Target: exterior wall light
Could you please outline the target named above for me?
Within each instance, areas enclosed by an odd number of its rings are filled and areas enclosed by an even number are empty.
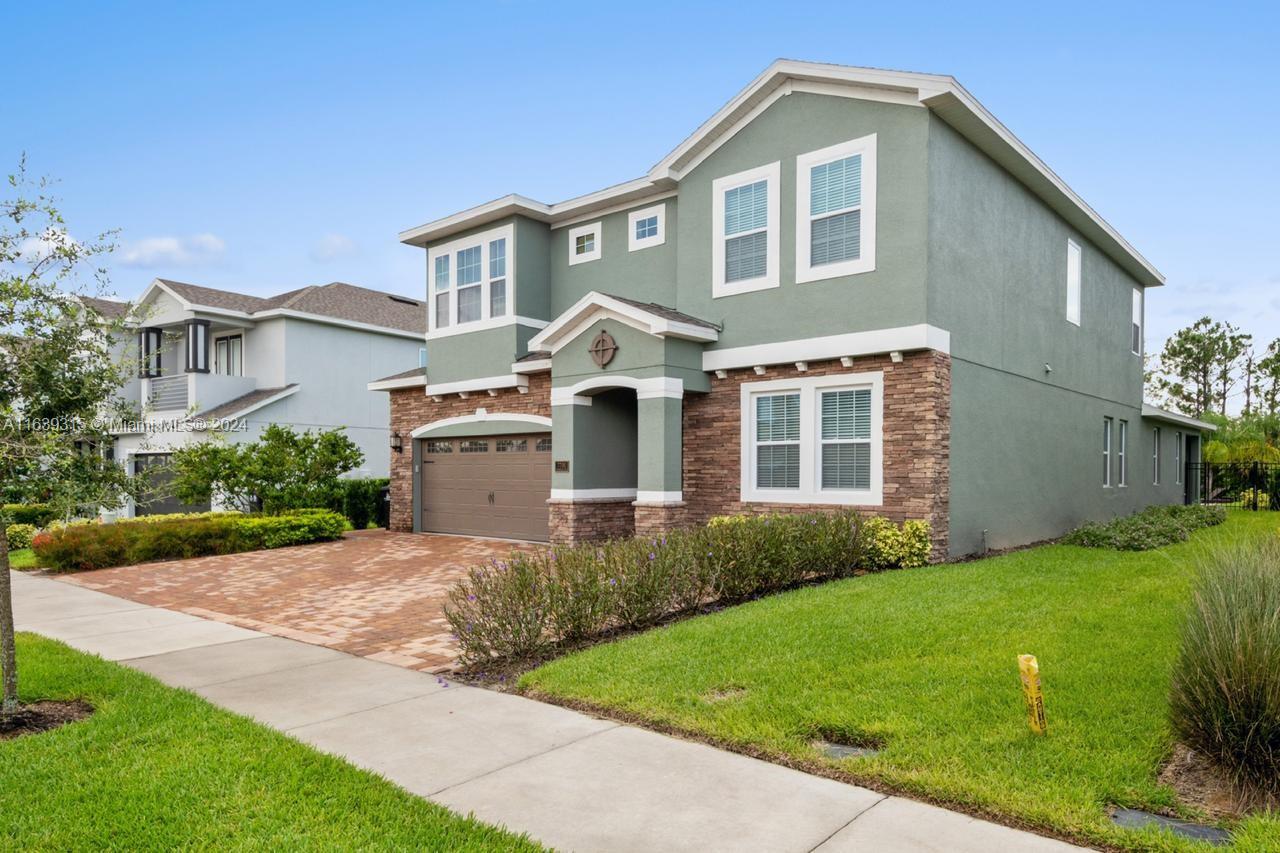
[[[392,432],[390,439],[390,449],[397,453],[401,453],[403,450],[403,440],[402,435],[398,432]]]

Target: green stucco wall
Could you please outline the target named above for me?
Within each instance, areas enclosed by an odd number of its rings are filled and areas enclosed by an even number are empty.
[[[510,374],[512,363],[527,350],[527,340],[536,330],[514,324],[510,324],[496,328],[427,340],[428,358],[428,385]]]
[[[679,294],[673,308],[724,326],[720,340],[708,348],[731,347],[924,323],[925,305],[927,206],[926,165],[929,114],[924,108],[795,92],[780,99],[680,181],[679,196],[682,229],[678,268]],[[877,134],[877,269],[857,275],[801,284],[795,284],[795,156],[873,133]],[[780,287],[716,299],[712,299],[712,182],[716,179],[775,161],[781,160]]]
[[[701,366],[702,343],[673,338],[660,338],[616,320],[601,320],[595,322],[556,352],[552,360],[552,382],[554,386],[568,386],[585,379],[607,376],[623,376],[638,379],[666,376],[683,380],[687,391],[709,391],[709,381]],[[593,339],[602,330],[610,332],[618,347],[613,359],[603,368],[596,365],[591,356],[589,348]]]
[[[984,529],[989,548],[1059,535],[1082,521],[1128,513],[1153,502],[1180,502],[1183,494],[1172,473],[1172,426],[1165,426],[1168,475],[1157,489],[1145,473],[1150,467],[1150,435],[1141,421],[1142,359],[1129,351],[1133,280],[1012,177],[935,116],[929,127],[928,322],[952,333],[951,550],[958,555],[980,548]],[[1145,468],[1133,457],[1129,487],[1102,489],[1102,417],[1129,421],[1131,448],[1145,448]],[[1066,265],[1068,237],[1082,248],[1081,326],[1066,321]]]
[[[675,197],[659,201],[643,202],[625,210],[566,226],[559,226],[550,232],[550,266],[553,288],[551,306],[554,316],[569,308],[588,292],[597,291],[674,307],[677,298],[676,277],[677,237],[680,229]],[[652,207],[665,204],[665,242],[661,245],[634,251],[628,250],[628,216],[630,211]],[[599,260],[569,265],[569,232],[575,228],[600,220],[602,227],[601,256]]]
[[[634,390],[611,390],[594,394],[591,405],[574,405],[556,406],[552,408],[554,459],[570,461],[569,472],[552,471],[552,489],[635,489],[637,482],[637,450],[638,446],[637,403]]]

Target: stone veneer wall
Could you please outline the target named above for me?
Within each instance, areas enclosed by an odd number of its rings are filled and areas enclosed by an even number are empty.
[[[632,537],[636,532],[636,514],[631,500],[553,500],[549,501],[550,513],[550,542],[557,544]]]
[[[689,394],[684,397],[683,432],[683,491],[689,523],[704,523],[715,515],[793,510],[833,509],[823,505],[744,503],[740,500],[741,384],[748,382],[870,371],[884,371],[883,450],[884,503],[878,507],[868,507],[863,511],[896,520],[923,519],[931,524],[933,543],[932,559],[939,562],[947,557],[949,512],[950,356],[932,350],[904,354],[903,362],[895,365],[888,355],[855,359],[852,366],[845,369],[839,360],[809,363],[807,372],[801,373],[792,365],[770,367],[760,376],[752,368],[730,371],[726,379],[712,377],[710,394]]]
[[[423,387],[394,390],[390,392],[390,419],[392,432],[399,432],[403,438],[404,450],[401,454],[392,453],[390,476],[390,493],[391,499],[390,526],[392,530],[409,532],[413,531],[413,510],[412,431],[424,425],[444,418],[471,415],[480,407],[491,413],[529,414],[550,417],[550,373],[530,374],[527,394],[513,388],[499,389],[493,397],[484,392],[475,393],[464,399],[453,393],[438,402],[425,395]]]
[[[749,368],[731,371],[725,380],[712,376],[710,394],[686,394],[683,403],[683,505],[633,504],[627,501],[549,501],[551,541],[564,542],[637,535],[653,535],[678,526],[704,523],[714,515],[794,510],[833,509],[826,505],[743,503],[740,499],[740,385],[745,382],[879,370],[884,372],[884,504],[864,511],[896,520],[922,519],[930,522],[933,533],[933,560],[944,560],[947,554],[949,509],[950,357],[934,350],[905,354],[902,364],[894,364],[888,355],[856,359],[849,369],[837,361],[811,362],[803,375],[790,365],[769,368],[760,376]],[[405,452],[393,456],[391,475],[391,529],[412,531],[412,463],[410,434],[414,429],[441,418],[472,414],[477,410],[550,416],[550,374],[531,374],[527,394],[504,388],[496,396],[474,395],[465,400],[453,395],[437,403],[417,388],[391,391],[391,428],[405,437]]]

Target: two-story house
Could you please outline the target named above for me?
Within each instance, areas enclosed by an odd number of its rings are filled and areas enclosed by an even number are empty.
[[[1057,536],[1080,522],[1182,500],[1185,465],[1197,457],[1203,423],[1143,405],[1143,316],[1146,294],[1164,281],[1157,270],[951,77],[778,60],[641,178],[552,205],[513,194],[404,232],[400,240],[426,251],[429,367],[369,385],[390,393],[392,429],[405,448],[392,459],[393,527],[562,541],[658,531],[728,513],[849,505],[895,519],[922,518],[933,525],[936,559]]]
[[[115,458],[136,473],[151,469],[158,479],[173,448],[208,439],[215,433],[232,444],[255,440],[268,424],[288,425],[299,431],[340,428],[364,452],[364,465],[352,476],[385,477],[389,474],[390,440],[388,400],[367,392],[369,379],[424,362],[425,305],[417,300],[342,283],[310,286],[271,297],[261,297],[156,278],[133,306],[104,300],[88,300],[100,312],[119,314],[128,309],[136,331],[136,358],[142,369],[122,390],[123,399],[138,404],[139,421],[124,425],[113,450]],[[125,515],[188,510],[160,489],[153,499],[124,508]]]

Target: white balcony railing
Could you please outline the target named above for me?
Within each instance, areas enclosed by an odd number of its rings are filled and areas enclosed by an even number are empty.
[[[188,407],[189,395],[189,378],[187,373],[157,377],[146,380],[148,405],[154,411],[182,411]]]

